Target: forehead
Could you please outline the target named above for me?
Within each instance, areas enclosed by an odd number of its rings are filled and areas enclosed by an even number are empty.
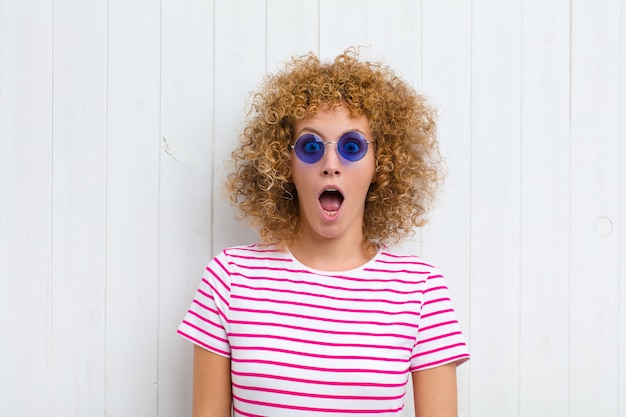
[[[363,115],[356,117],[352,117],[349,110],[344,106],[331,109],[327,107],[321,109],[314,115],[309,116],[300,120],[296,121],[294,128],[296,137],[303,133],[308,132],[315,133],[322,137],[338,137],[348,131],[360,131],[367,137],[371,136],[370,128],[368,119]]]

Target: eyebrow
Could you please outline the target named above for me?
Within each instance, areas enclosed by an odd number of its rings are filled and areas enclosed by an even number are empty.
[[[312,128],[305,126],[297,132],[296,133],[296,139],[300,137],[304,131],[306,131],[314,134],[318,136],[323,139],[327,139],[322,133],[313,128]],[[340,134],[338,138],[340,138],[347,133],[352,132],[357,132],[361,133],[364,137],[369,139],[367,134],[359,129],[348,129]]]

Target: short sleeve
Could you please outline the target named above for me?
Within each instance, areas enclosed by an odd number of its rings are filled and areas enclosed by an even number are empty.
[[[227,325],[227,316],[229,308],[230,292],[230,277],[227,267],[226,253],[222,253],[212,260],[206,268],[198,288],[193,299],[192,303],[177,330],[178,334],[192,342],[219,355],[230,357],[230,347],[227,337],[228,330]]]
[[[465,341],[450,298],[449,291],[444,278],[437,269],[433,269],[427,278],[421,306],[418,332],[411,358],[411,371],[417,371],[431,368],[453,362],[459,364],[469,359],[469,351]]]

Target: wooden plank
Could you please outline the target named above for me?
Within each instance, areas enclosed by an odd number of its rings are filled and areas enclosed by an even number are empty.
[[[292,0],[267,0],[267,38],[266,43],[268,71],[274,71],[282,66],[281,64],[296,55],[303,55],[309,52],[318,53],[319,49],[319,2],[315,0],[301,0],[296,2]]]
[[[107,12],[106,3],[71,1],[55,2],[54,13],[54,91],[53,128],[54,145],[53,162],[52,277],[51,386],[51,416],[86,415],[100,415],[104,412],[105,360],[104,350],[105,304],[106,150],[106,92]]]
[[[438,265],[446,277],[461,326],[467,339],[469,338],[470,282],[470,181],[471,164],[469,157],[471,149],[471,13],[469,1],[461,5],[455,1],[424,2],[422,6],[422,92],[437,109],[440,150],[446,166],[446,181],[441,190],[429,222],[422,230],[421,256]],[[457,368],[459,416],[469,416],[469,363]]]
[[[208,2],[182,2],[171,0],[162,2],[161,116],[160,259],[160,278],[159,293],[167,296],[159,296],[159,398],[159,416],[191,416],[192,345],[174,333],[189,305],[199,282],[204,267],[212,256],[211,250],[212,152],[214,79],[213,74],[213,4]]]
[[[0,416],[49,416],[49,362],[51,237],[52,105],[52,4],[48,1],[1,2],[0,5],[0,117],[0,330],[2,334],[0,347]],[[36,343],[25,339],[26,334],[35,337]]]
[[[519,407],[520,279],[520,203],[521,79],[521,3],[517,1],[502,2],[474,1],[472,5],[472,88],[471,171],[471,254],[470,345],[474,354],[470,364],[470,402],[472,415],[497,415],[503,417],[517,416]]]
[[[619,356],[619,265],[619,234],[616,227],[619,217],[619,165],[620,133],[620,93],[619,87],[623,74],[620,39],[621,2],[617,0],[609,1],[572,1],[571,82],[571,211],[571,293],[569,379],[570,383],[569,415],[574,417],[593,415],[619,415],[619,372],[616,361]]]
[[[620,73],[621,99],[621,119],[619,137],[621,138],[619,143],[620,151],[620,186],[619,197],[620,211],[617,231],[620,230],[618,256],[620,257],[619,278],[619,285],[620,291],[619,298],[620,302],[619,355],[618,361],[619,365],[619,410],[618,415],[626,415],[626,409],[626,300],[626,256],[622,255],[626,252],[626,133],[626,77],[624,74],[626,70],[626,7],[621,7],[621,49],[620,53],[621,57]]]
[[[213,249],[216,253],[228,246],[254,243],[259,239],[244,221],[239,220],[237,210],[231,207],[222,190],[225,179],[224,168],[225,161],[230,159],[230,153],[238,143],[239,137],[243,127],[251,92],[260,84],[267,70],[266,63],[266,11],[265,2],[253,0],[236,0],[238,1],[215,2],[215,112],[213,172],[214,183],[213,196]]]
[[[161,149],[160,128],[160,4],[146,0],[131,2],[109,0],[108,86],[107,196],[106,345],[106,412],[111,416],[127,415],[152,417],[157,415],[157,389],[158,385],[157,358],[158,343],[159,225],[159,169]]]
[[[570,162],[569,127],[569,1],[547,2],[536,0],[524,2],[523,11],[523,60],[522,135],[521,279],[520,416],[568,415],[568,355],[569,329],[563,324],[569,321],[569,238],[570,234],[569,177]]]

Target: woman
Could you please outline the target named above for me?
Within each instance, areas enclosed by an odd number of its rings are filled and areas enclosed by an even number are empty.
[[[408,377],[412,376],[416,416],[456,416],[456,366],[470,358],[443,277],[436,268],[419,257],[394,254],[388,248],[422,225],[441,179],[433,112],[421,97],[388,68],[376,63],[359,62],[356,51],[350,49],[328,64],[311,54],[292,60],[282,72],[268,77],[263,88],[255,95],[250,120],[243,133],[241,146],[233,152],[233,166],[227,183],[233,202],[260,232],[260,241],[257,245],[228,248],[210,262],[178,334],[194,342],[194,417],[229,416],[232,408],[235,416],[402,416]]]

